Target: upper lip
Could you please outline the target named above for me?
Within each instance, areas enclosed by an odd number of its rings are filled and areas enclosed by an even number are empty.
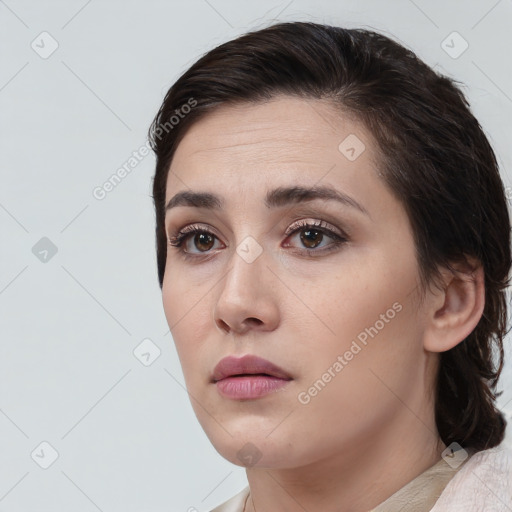
[[[213,382],[232,376],[239,375],[264,374],[288,380],[291,380],[291,376],[282,369],[269,361],[254,355],[246,355],[238,358],[233,356],[225,357],[215,366],[212,377]]]

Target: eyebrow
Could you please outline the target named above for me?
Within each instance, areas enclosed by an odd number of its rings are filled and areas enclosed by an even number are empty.
[[[268,208],[277,208],[308,201],[319,200],[330,200],[338,202],[356,209],[362,213],[370,217],[369,213],[363,206],[350,196],[331,187],[321,186],[315,186],[310,188],[299,186],[291,187],[280,187],[268,192],[265,197],[265,206]],[[182,191],[173,196],[168,202],[165,209],[166,212],[176,207],[183,206],[219,210],[223,208],[224,202],[221,197],[213,193],[205,192]]]

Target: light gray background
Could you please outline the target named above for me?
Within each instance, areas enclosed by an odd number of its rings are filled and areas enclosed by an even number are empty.
[[[103,200],[96,200],[91,191],[100,186],[144,144],[148,127],[170,84],[205,51],[246,31],[280,20],[309,20],[351,27],[361,26],[385,32],[411,48],[430,65],[464,82],[471,105],[497,152],[507,186],[511,185],[511,39],[512,4],[511,0],[447,1],[408,0],[380,1],[230,0],[156,1],[46,1],[0,0],[0,130],[1,152],[0,221],[1,234],[0,315],[2,341],[0,351],[0,511],[206,511],[246,486],[245,471],[219,457],[198,425],[183,386],[183,378],[163,312],[157,280],[151,188],[154,160],[151,153]],[[470,44],[458,58],[450,57],[440,45],[455,30]],[[501,408],[512,413],[512,367],[509,361],[502,382]],[[42,262],[31,249],[45,236],[57,247],[57,253]],[[151,350],[147,367],[132,352],[147,337],[161,352],[158,358]],[[59,44],[55,52],[46,59],[39,56],[53,44],[44,31]],[[46,470],[39,466],[52,460],[46,441],[57,451],[58,457]]]

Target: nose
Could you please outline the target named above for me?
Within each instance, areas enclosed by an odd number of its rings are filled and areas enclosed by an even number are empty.
[[[228,264],[228,271],[219,284],[218,293],[213,313],[216,326],[225,333],[243,334],[251,330],[264,331],[270,331],[275,329],[279,322],[279,299],[277,295],[276,278],[274,274],[268,267],[268,263],[264,252],[252,262],[248,262],[234,250]]]

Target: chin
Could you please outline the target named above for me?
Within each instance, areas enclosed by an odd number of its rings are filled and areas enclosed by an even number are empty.
[[[279,440],[275,441],[270,441],[261,435],[261,439],[254,439],[250,440],[235,437],[220,443],[212,443],[214,447],[221,456],[230,462],[234,464],[248,469],[252,468],[281,469],[295,466],[292,455],[290,452],[291,448],[286,442],[280,443]]]
[[[290,440],[291,433],[284,428],[279,432],[272,432],[277,423],[269,421],[255,421],[250,415],[238,421],[224,424],[225,430],[210,418],[201,424],[207,436],[215,449],[223,458],[236,465],[247,468],[268,468],[280,469],[299,466],[303,454],[299,454]]]

